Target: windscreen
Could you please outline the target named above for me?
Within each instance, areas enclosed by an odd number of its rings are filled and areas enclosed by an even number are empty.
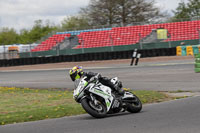
[[[77,88],[81,80],[82,79],[76,79],[74,82],[75,90]]]

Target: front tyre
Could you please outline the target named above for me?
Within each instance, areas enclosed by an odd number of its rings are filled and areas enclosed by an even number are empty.
[[[131,113],[136,113],[140,112],[142,108],[142,104],[140,100],[137,96],[133,94],[134,95],[134,99],[132,100],[131,101],[131,102],[127,104],[127,111]]]
[[[94,102],[89,99],[85,98],[81,101],[81,104],[85,111],[92,116],[96,118],[103,118],[105,117],[107,112],[106,109],[105,105],[103,104],[102,104],[99,100],[97,105],[96,105],[93,103]]]

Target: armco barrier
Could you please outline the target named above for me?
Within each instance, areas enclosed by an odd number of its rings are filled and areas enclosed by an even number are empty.
[[[182,56],[186,56],[187,55],[186,46],[181,46],[182,50]]]
[[[193,48],[193,54],[196,55],[194,54],[199,54],[199,45],[194,45],[192,46]]]
[[[176,54],[177,56],[181,56],[182,54],[182,50],[181,46],[177,46],[176,49]]]
[[[0,60],[0,67],[16,66],[23,65],[27,65],[42,64],[49,63],[68,62],[72,62],[83,61],[102,60],[122,59],[130,59],[132,56],[133,50],[129,50],[127,51],[106,52],[92,53],[81,54],[65,55],[57,56],[39,57],[35,57],[23,58],[7,60]],[[156,49],[138,50],[138,52],[142,54],[142,58],[148,57],[163,56],[172,56],[176,55],[176,48],[159,48],[161,49]]]
[[[177,46],[176,49],[176,55],[179,56],[183,56],[192,55],[199,54],[200,52],[200,45],[190,45],[186,46]]]
[[[187,55],[194,55],[193,52],[193,47],[191,46],[186,46],[186,51]]]

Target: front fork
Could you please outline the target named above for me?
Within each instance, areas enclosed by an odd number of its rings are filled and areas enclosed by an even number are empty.
[[[92,101],[93,101],[95,105],[98,105],[98,101],[96,99],[93,95],[94,94],[90,93],[90,97]]]

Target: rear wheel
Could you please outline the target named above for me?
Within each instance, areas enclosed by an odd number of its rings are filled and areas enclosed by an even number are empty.
[[[137,96],[133,94],[134,96],[134,97],[131,101],[130,99],[130,103],[127,104],[127,111],[132,113],[136,113],[140,112],[142,108],[142,104],[140,100]]]
[[[81,104],[85,111],[92,116],[96,118],[102,118],[106,116],[107,111],[105,105],[99,101],[98,100],[96,106],[95,103],[89,99],[85,98],[81,101]]]

